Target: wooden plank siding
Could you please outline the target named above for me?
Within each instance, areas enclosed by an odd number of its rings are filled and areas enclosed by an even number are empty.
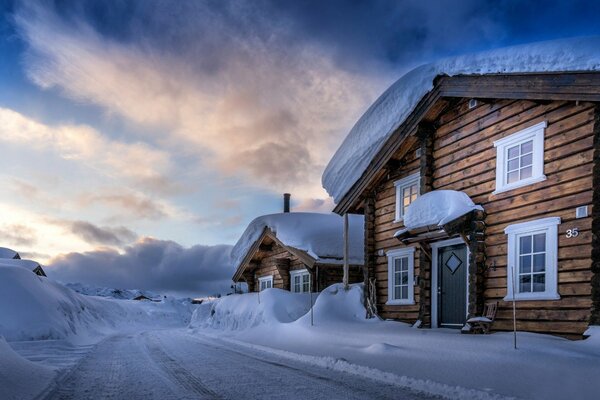
[[[570,79],[551,77],[558,86],[553,91],[555,100],[542,102],[528,99],[542,99],[549,77],[529,83],[539,93],[527,96],[518,91],[509,96],[499,96],[526,86],[523,78],[514,82],[509,79],[490,80],[490,96],[495,95],[502,99],[481,101],[475,108],[469,109],[465,98],[458,101],[436,117],[432,145],[432,189],[462,190],[485,209],[485,237],[486,267],[482,290],[485,301],[499,301],[499,310],[493,328],[497,330],[512,330],[512,309],[510,304],[503,301],[507,288],[507,236],[503,233],[507,225],[548,217],[562,217],[558,229],[558,289],[561,299],[549,301],[517,301],[518,329],[580,338],[590,320],[592,304],[592,226],[592,215],[600,215],[599,211],[589,208],[589,218],[575,219],[575,207],[586,205],[590,207],[599,197],[594,195],[592,176],[599,138],[595,137],[597,107],[594,103],[571,101],[577,88],[569,87]],[[380,316],[412,323],[430,315],[419,315],[419,304],[431,302],[431,287],[415,285],[415,305],[385,305],[388,298],[388,257],[372,254],[403,247],[392,235],[404,225],[395,221],[395,181],[422,170],[422,162],[415,154],[420,142],[412,140],[395,146],[396,151],[392,157],[398,166],[378,172],[376,183],[368,191],[374,199],[374,209],[365,208],[366,219],[374,221],[367,237],[371,242],[366,245],[368,265],[376,279],[377,303]],[[496,181],[496,149],[493,142],[543,121],[547,122],[544,137],[544,172],[547,180],[494,195]],[[440,90],[449,96],[460,96],[476,89],[465,79],[453,83],[452,89],[442,86]],[[415,255],[415,277],[430,279],[431,271],[420,271],[424,259],[417,245]],[[566,238],[565,231],[577,227],[580,233],[576,238]],[[576,84],[585,85],[587,75],[580,75]],[[596,302],[600,308],[600,282]]]

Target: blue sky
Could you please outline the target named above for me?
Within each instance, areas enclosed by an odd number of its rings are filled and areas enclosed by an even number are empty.
[[[600,33],[600,3],[579,1],[460,1],[226,1],[62,0],[36,1],[0,0],[0,182],[5,189],[0,200],[0,243],[46,262],[61,254],[110,251],[120,254],[150,238],[183,246],[233,244],[251,219],[259,215],[281,211],[281,193],[292,192],[294,210],[329,211],[333,203],[319,184],[322,170],[353,124],[382,91],[410,68],[441,57],[532,41]]]

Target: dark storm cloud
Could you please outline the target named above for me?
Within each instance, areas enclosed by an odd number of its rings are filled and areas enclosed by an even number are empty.
[[[66,221],[62,223],[67,226],[72,233],[80,237],[85,241],[91,244],[112,245],[118,246],[128,244],[135,240],[138,236],[136,233],[124,227],[100,227],[85,221]]]
[[[152,290],[162,292],[173,292],[187,296],[197,296],[227,292],[230,288],[233,269],[230,259],[231,246],[224,245],[210,246],[197,245],[189,248],[185,248],[174,242],[145,238],[135,244],[126,248],[123,254],[110,250],[101,250],[83,253],[71,253],[60,256],[51,261],[46,271],[50,277],[65,282],[78,282],[103,287]]]

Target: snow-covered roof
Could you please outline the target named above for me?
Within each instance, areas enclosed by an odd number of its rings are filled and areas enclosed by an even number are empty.
[[[252,221],[246,229],[232,250],[232,262],[237,269],[253,245],[260,237],[267,226],[281,242],[287,246],[304,251],[319,262],[332,263],[343,259],[343,217],[336,214],[300,213],[283,213],[261,216]],[[357,265],[362,265],[364,261],[363,249],[364,219],[363,215],[349,215],[349,263]]]
[[[404,216],[404,221],[405,229],[396,232],[395,237],[407,231],[431,225],[442,226],[474,210],[484,210],[481,206],[475,205],[468,195],[464,192],[449,190],[436,190],[424,194],[418,198],[408,206]]]
[[[600,36],[594,36],[533,43],[443,59],[439,61],[417,67],[403,76],[384,92],[356,123],[330,161],[325,170],[322,179],[323,186],[338,204],[363,174],[388,138],[405,120],[412,112],[418,103],[433,87],[433,80],[440,75],[481,75],[499,73],[518,73],[580,71],[600,71]]]
[[[19,254],[15,251],[9,248],[1,247],[0,248],[0,259],[13,259],[17,256],[19,256]]]
[[[25,268],[31,271],[35,269],[40,266],[40,264],[34,261],[25,259],[0,259],[0,267],[3,266],[9,266],[20,267]]]

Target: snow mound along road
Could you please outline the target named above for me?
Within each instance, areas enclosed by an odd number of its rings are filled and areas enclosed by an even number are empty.
[[[27,360],[18,355],[8,344],[2,336],[0,336],[0,382],[2,382],[0,389],[0,393],[3,400],[18,400],[26,398],[32,398],[42,391],[47,383],[53,378],[54,374],[50,367],[45,367]]]
[[[195,311],[190,324],[190,328],[210,328],[224,330],[241,330],[258,326],[271,326],[295,321],[310,310],[310,295],[305,293],[292,293],[281,289],[271,288],[258,293],[250,293],[226,296],[200,305]]]
[[[192,311],[175,301],[163,303],[146,303],[123,300],[113,300],[81,295],[45,277],[40,277],[25,269],[17,267],[6,266],[0,269],[0,333],[7,341],[17,341],[55,339],[75,339],[85,341],[113,332],[117,329],[130,330],[140,325],[147,326],[163,325],[167,326],[186,325]]]
[[[366,311],[363,301],[364,297],[363,288],[363,284],[356,284],[350,285],[349,290],[345,291],[342,283],[338,283],[330,286],[323,290],[318,296],[313,307],[313,318],[321,323],[330,323],[334,324],[342,322],[360,322],[375,321],[374,319],[370,320],[366,320]],[[298,323],[305,323],[311,316],[307,314],[298,320]]]

